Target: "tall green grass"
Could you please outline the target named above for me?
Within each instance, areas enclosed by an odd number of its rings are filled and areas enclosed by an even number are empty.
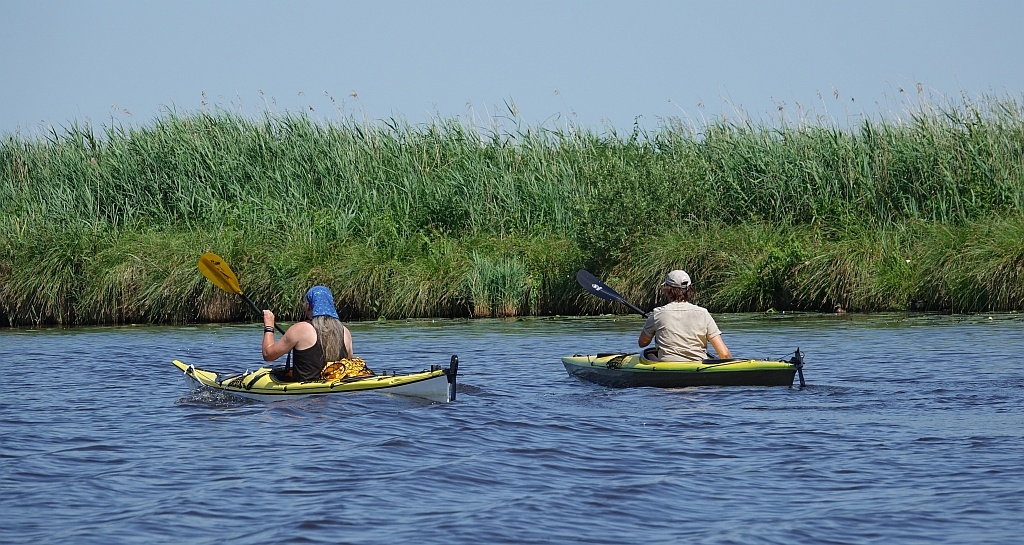
[[[397,120],[370,126],[347,119],[325,124],[294,114],[247,119],[225,111],[184,115],[170,113],[146,127],[76,125],[33,138],[7,134],[0,146],[0,195],[6,214],[5,231],[31,224],[80,224],[188,228],[216,225],[247,229],[300,230],[321,238],[395,238],[419,232],[440,232],[452,235],[553,233],[600,245],[592,230],[621,242],[638,230],[683,221],[738,223],[892,222],[910,219],[957,223],[993,214],[1019,213],[1024,205],[1024,111],[1014,98],[993,99],[939,108],[922,106],[902,120],[867,121],[851,130],[830,126],[756,125],[750,122],[716,121],[701,128],[669,123],[653,134],[601,135],[585,129],[519,128],[517,133],[487,133],[454,119],[415,126]]]
[[[166,115],[143,127],[74,125],[37,135],[7,134],[0,143],[0,308],[8,323],[69,323],[240,319],[249,311],[232,296],[218,292],[195,274],[195,259],[211,249],[247,275],[252,293],[276,308],[301,310],[301,293],[312,282],[331,283],[351,317],[496,316],[607,311],[607,303],[582,296],[571,278],[576,268],[588,267],[649,307],[655,303],[657,281],[667,268],[683,267],[701,277],[704,302],[717,310],[830,309],[838,305],[849,310],[912,309],[972,310],[1022,308],[1020,222],[1024,208],[1024,109],[1013,97],[987,97],[939,105],[922,104],[893,118],[865,121],[857,126],[716,120],[699,127],[671,121],[651,132],[601,133],[577,127],[555,129],[515,124],[514,130],[484,129],[453,119],[413,125],[399,119],[371,124],[347,118],[324,122],[293,114],[244,117],[225,111]]]
[[[424,317],[474,317],[627,312],[627,308],[586,295],[575,283],[574,273],[588,258],[573,240],[546,237],[496,240],[458,240],[440,236],[403,240],[388,246],[275,238],[231,230],[206,231],[78,232],[45,233],[5,248],[0,275],[0,320],[8,324],[157,323],[251,320],[256,318],[239,297],[220,291],[199,274],[195,264],[200,254],[213,248],[231,265],[246,295],[288,321],[302,318],[304,291],[312,284],[326,284],[334,290],[339,309],[349,319]],[[809,226],[782,226],[765,224],[677,226],[647,238],[614,261],[585,265],[631,301],[648,310],[659,303],[657,285],[667,270],[684,267],[698,284],[698,303],[717,311],[816,310],[833,312],[837,305],[848,311],[913,310],[960,312],[1024,309],[1024,218],[1016,217],[949,225],[931,222],[829,231]]]
[[[1021,310],[1024,306],[1024,216],[989,219],[958,225],[927,222],[825,229],[812,227],[756,224],[672,228],[638,248],[633,256],[623,259],[604,273],[618,292],[647,309],[658,304],[658,285],[666,271],[680,267],[688,271],[697,286],[697,303],[719,311],[813,310],[818,311],[921,311],[967,312]],[[591,312],[614,309],[602,300],[585,301],[585,310]]]

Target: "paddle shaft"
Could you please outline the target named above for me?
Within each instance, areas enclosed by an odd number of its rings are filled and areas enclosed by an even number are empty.
[[[242,296],[243,298],[256,313],[262,317],[264,311],[257,306],[250,298],[240,291],[238,294]],[[280,325],[275,322],[275,329],[284,335],[285,331]]]

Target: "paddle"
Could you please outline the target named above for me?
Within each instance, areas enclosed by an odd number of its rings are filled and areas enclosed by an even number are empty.
[[[262,316],[263,312],[249,297],[244,294],[240,287],[237,279],[235,275],[227,264],[221,257],[211,252],[207,252],[200,257],[198,263],[198,267],[201,273],[215,285],[224,291],[242,296],[243,298],[256,313]],[[276,329],[284,335],[285,332],[280,325],[275,324]]]
[[[648,314],[638,307],[629,302],[621,295],[598,279],[592,274],[584,269],[580,269],[576,275],[576,279],[583,289],[595,296],[607,300],[621,303],[629,307],[646,318]]]

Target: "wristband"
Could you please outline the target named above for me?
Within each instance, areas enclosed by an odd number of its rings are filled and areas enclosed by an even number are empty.
[[[275,328],[271,327],[264,327],[264,333],[273,333],[275,330]]]

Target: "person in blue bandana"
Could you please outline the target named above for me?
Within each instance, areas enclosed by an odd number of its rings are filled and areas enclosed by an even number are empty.
[[[274,377],[282,381],[302,381],[317,380],[321,378],[321,373],[327,363],[353,357],[353,350],[351,333],[340,321],[331,291],[326,286],[318,285],[309,289],[306,294],[306,312],[307,320],[298,322],[289,327],[281,338],[275,340],[275,315],[269,310],[263,310],[264,330],[262,345],[262,354],[265,361],[274,361],[292,350],[292,366],[288,369],[275,370]]]

